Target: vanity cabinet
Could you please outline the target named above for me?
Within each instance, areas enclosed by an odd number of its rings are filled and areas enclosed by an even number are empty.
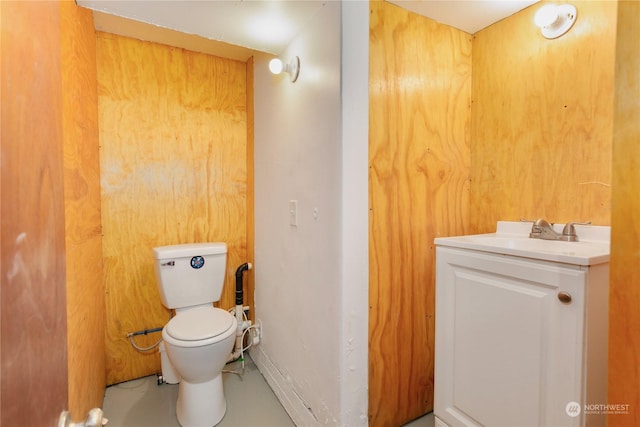
[[[435,392],[434,412],[438,426],[567,426],[604,425],[604,414],[585,411],[585,404],[606,404],[606,370],[608,291],[608,262],[591,265],[578,265],[448,246],[446,239],[436,239],[436,283]]]

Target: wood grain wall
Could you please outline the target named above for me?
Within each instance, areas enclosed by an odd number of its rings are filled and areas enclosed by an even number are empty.
[[[574,1],[579,16],[573,28],[561,38],[550,40],[543,38],[533,24],[533,16],[539,5],[532,6],[475,34],[473,44],[473,93],[471,155],[471,231],[475,233],[493,231],[498,220],[534,219],[542,216],[552,222],[589,221],[601,225],[610,225],[611,179],[611,156],[616,7],[616,2],[593,1]]]
[[[0,294],[0,424],[4,426],[57,426],[57,418],[67,403],[67,353],[64,191],[63,180],[63,145],[61,75],[61,31],[60,6],[58,2],[0,2],[0,101],[1,105],[0,126],[0,196],[0,268],[1,289]]]
[[[469,130],[471,94],[471,38],[468,34],[404,10],[386,2],[372,1],[370,25],[370,85],[369,164],[370,238],[369,387],[369,426],[395,426],[403,424],[433,409],[434,299],[435,238],[468,232],[469,204]]]
[[[77,421],[84,420],[89,410],[95,407],[101,407],[105,388],[105,308],[100,207],[100,191],[96,67],[96,43],[91,10],[81,8],[71,1],[61,1],[62,108],[65,220],[65,234],[67,285],[67,319],[69,410],[73,419]]]
[[[225,309],[234,305],[235,269],[247,259],[247,154],[246,67],[244,63],[105,33],[97,33],[97,52],[104,267],[105,271],[107,332],[107,383],[110,384],[155,373],[160,370],[158,353],[143,354],[133,349],[126,337],[127,332],[163,326],[169,319],[169,311],[162,306],[154,277],[152,248],[161,245],[214,241],[226,242],[228,246],[227,270],[223,295],[219,305]],[[161,335],[152,334],[138,339],[138,345],[145,346],[155,342]]]
[[[612,414],[608,416],[607,425],[611,427],[630,427],[640,425],[640,221],[640,115],[640,3],[636,1],[619,1],[617,33],[615,102],[613,152],[612,203],[612,234],[610,288],[608,403],[628,405],[629,413],[624,415]]]

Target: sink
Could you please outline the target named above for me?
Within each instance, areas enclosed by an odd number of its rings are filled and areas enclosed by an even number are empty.
[[[578,265],[593,265],[608,262],[610,251],[610,227],[598,226],[576,226],[576,231],[579,237],[579,242],[570,242],[529,238],[531,224],[522,222],[498,221],[496,233],[494,233],[438,238],[435,239],[435,245],[446,246],[517,256]],[[562,230],[563,224],[557,224],[558,231]]]

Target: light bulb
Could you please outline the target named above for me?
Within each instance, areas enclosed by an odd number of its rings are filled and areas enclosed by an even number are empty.
[[[269,63],[269,67],[270,71],[274,74],[279,74],[283,72],[284,66],[283,62],[279,59],[277,58],[273,58]]]
[[[298,56],[293,57],[289,63],[283,63],[283,61],[278,58],[272,59],[269,63],[269,70],[274,74],[278,75],[284,72],[289,74],[292,82],[294,82],[297,80],[300,68],[300,61]]]

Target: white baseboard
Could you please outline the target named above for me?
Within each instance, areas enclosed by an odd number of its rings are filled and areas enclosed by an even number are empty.
[[[435,426],[438,427],[448,427],[448,425],[441,420],[436,416],[435,419]]]
[[[312,427],[313,426],[320,426],[319,422],[309,410],[287,380],[264,352],[260,345],[255,348],[250,350],[250,356],[260,371],[286,411],[293,421],[296,426]]]

